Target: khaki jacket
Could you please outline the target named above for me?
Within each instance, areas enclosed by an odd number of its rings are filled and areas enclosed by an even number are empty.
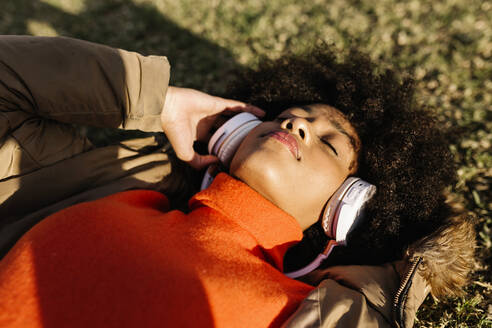
[[[161,132],[159,115],[164,103],[169,77],[169,64],[165,57],[145,56],[83,41],[65,38],[46,38],[19,36],[2,36],[0,42],[0,256],[4,255],[21,235],[45,216],[75,203],[94,199],[123,190],[135,188],[150,188],[177,195],[184,193],[183,176],[187,171],[180,169],[166,139],[162,133],[96,148],[76,125],[87,125],[153,132]],[[288,327],[412,327],[416,311],[430,290],[427,283],[419,273],[420,257],[412,261],[402,261],[379,266],[336,266],[314,272],[302,279],[318,287],[306,298],[297,311],[283,326]]]

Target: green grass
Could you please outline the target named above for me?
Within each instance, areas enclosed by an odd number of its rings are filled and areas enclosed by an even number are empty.
[[[224,91],[233,69],[245,66],[255,66],[258,56],[277,57],[285,48],[300,51],[318,42],[329,42],[342,49],[352,44],[365,50],[384,66],[396,67],[410,72],[415,75],[419,87],[418,100],[436,110],[441,120],[451,127],[459,127],[461,132],[453,142],[452,150],[459,168],[459,181],[452,190],[463,198],[466,207],[477,219],[477,254],[480,260],[467,291],[466,297],[435,302],[429,297],[419,311],[416,327],[492,327],[492,275],[491,206],[492,155],[490,151],[492,140],[492,7],[491,1],[463,0],[420,1],[320,0],[305,1],[285,0],[216,0],[210,1],[181,0],[2,0],[0,4],[0,34],[60,35],[75,37],[149,54],[166,54],[172,63],[172,84],[191,87],[218,94]]]

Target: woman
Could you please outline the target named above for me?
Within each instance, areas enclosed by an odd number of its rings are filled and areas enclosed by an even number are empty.
[[[152,326],[156,325],[209,326],[280,326],[313,291],[314,286],[287,278],[283,267],[296,268],[316,256],[328,241],[320,231],[318,219],[327,201],[346,178],[355,174],[378,186],[378,192],[367,208],[366,219],[350,236],[349,246],[338,250],[330,259],[332,263],[380,263],[403,259],[407,250],[423,244],[409,255],[415,257],[422,253],[409,272],[413,279],[420,264],[427,263],[429,277],[432,272],[424,251],[444,234],[462,248],[446,269],[468,270],[466,258],[471,250],[470,239],[458,241],[442,191],[453,175],[445,142],[431,114],[415,107],[409,82],[401,83],[389,73],[376,75],[370,62],[358,53],[351,53],[346,62],[338,63],[330,50],[321,50],[305,56],[285,56],[239,78],[231,96],[267,109],[269,119],[250,132],[233,158],[229,172],[220,174],[210,188],[195,195],[189,202],[189,212],[173,211],[166,197],[154,191],[140,189],[113,194],[116,190],[143,188],[131,178],[113,189],[89,180],[90,187],[96,186],[97,191],[81,197],[69,197],[41,213],[54,213],[25,234],[0,263],[1,322],[13,326]],[[55,51],[68,43],[70,52],[93,64],[75,70],[78,75],[77,91],[61,84],[52,89],[53,98],[38,90],[29,75],[20,59],[7,66],[10,80],[5,92],[4,117],[18,117],[17,108],[28,117],[17,125],[23,128],[33,114],[72,123],[95,123],[94,117],[107,118],[101,124],[108,126],[131,126],[154,131],[156,117],[181,158],[200,166],[215,160],[194,155],[190,150],[195,132],[200,140],[212,123],[202,117],[219,112],[230,104],[190,120],[192,128],[184,152],[178,144],[181,120],[168,108],[178,108],[175,97],[157,92],[156,85],[166,84],[156,66],[144,65],[149,58],[71,40],[14,40],[10,55],[37,42],[43,58],[65,58]],[[323,324],[353,322],[379,326],[390,323],[385,309],[379,309],[373,298],[366,294],[368,308],[349,307],[340,317],[339,306],[321,320]],[[134,171],[149,170],[148,162],[163,167],[170,156],[141,145],[127,155],[111,154],[114,159],[125,158],[119,171],[130,171],[126,163],[150,154],[157,156]],[[161,184],[162,172],[142,187],[164,190],[171,196],[181,194],[172,174]],[[79,161],[89,152],[98,151],[80,141],[84,137],[74,136],[75,144],[82,145],[73,158]],[[304,278],[315,285],[334,272],[332,268]],[[454,290],[464,281],[463,276],[439,277]],[[308,321],[305,302],[290,322]],[[382,266],[377,276],[395,280],[395,271]],[[332,286],[330,291],[344,303],[348,296]],[[32,174],[58,165],[58,159],[41,168],[31,170]],[[461,231],[472,233],[468,223],[460,221]],[[433,279],[427,279],[437,295],[440,287]],[[19,219],[33,223],[40,214]],[[77,67],[73,58],[64,62],[70,68]],[[72,102],[62,105],[56,100],[68,98]],[[71,111],[74,99],[79,111]],[[352,280],[348,270],[342,279]],[[16,225],[20,215],[9,220]],[[84,203],[80,201],[102,197],[112,195]],[[395,264],[396,272],[406,271]],[[279,142],[279,138],[288,138],[289,142]]]

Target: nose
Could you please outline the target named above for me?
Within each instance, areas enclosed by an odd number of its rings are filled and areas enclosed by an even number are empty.
[[[299,117],[295,117],[293,118],[289,118],[284,120],[281,124],[281,128],[285,130],[289,130],[291,133],[296,135],[302,140],[306,143],[310,143],[310,138],[309,123],[306,119]]]

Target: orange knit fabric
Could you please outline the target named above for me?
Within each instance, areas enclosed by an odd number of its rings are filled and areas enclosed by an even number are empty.
[[[282,272],[282,259],[288,247],[302,238],[302,231],[295,219],[278,208],[243,183],[221,173],[209,188],[195,195],[190,201],[190,214],[168,210],[168,199],[156,191],[142,190],[122,192],[102,199],[73,206],[48,217],[28,232],[0,263],[0,327],[257,327],[280,326],[314,287],[286,277]]]

